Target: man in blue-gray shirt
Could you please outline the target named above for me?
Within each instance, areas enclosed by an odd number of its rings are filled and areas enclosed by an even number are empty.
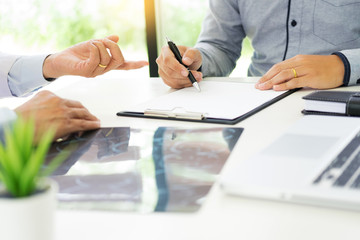
[[[0,53],[0,97],[15,96],[21,96],[48,84],[53,80],[64,75],[77,75],[87,77],[94,77],[114,69],[134,69],[142,67],[148,64],[146,61],[139,61],[133,62],[125,60],[117,43],[119,39],[118,36],[112,35],[107,38],[91,40],[77,44],[63,51],[50,55],[28,56],[17,56]],[[52,125],[57,127],[55,138],[62,137],[74,132],[95,129],[100,127],[100,121],[93,115],[80,103],[76,101],[61,98],[48,91],[41,91],[27,102],[13,110],[6,108],[0,108],[0,136],[4,125],[15,120],[19,114],[26,119],[30,117],[34,117],[36,126],[36,137],[38,137]]]
[[[201,81],[204,76],[228,76],[234,68],[237,60],[240,56],[243,38],[247,37],[251,39],[254,52],[248,71],[248,76],[263,76],[255,86],[263,90],[268,89],[283,90],[301,87],[309,87],[323,89],[357,84],[360,80],[360,0],[336,0],[272,1],[228,0],[224,1],[214,0],[209,0],[209,12],[204,21],[202,31],[194,48],[179,46],[180,51],[183,56],[183,62],[192,70],[197,81]],[[159,73],[165,83],[174,88],[179,88],[191,86],[186,68],[179,64],[168,47],[163,47],[162,51],[157,60],[159,67]]]

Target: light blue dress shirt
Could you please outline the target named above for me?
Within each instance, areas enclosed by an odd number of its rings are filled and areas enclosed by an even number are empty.
[[[203,23],[202,31],[195,47],[200,50],[203,59],[202,70],[204,76],[228,76],[234,68],[241,53],[243,38],[250,37],[254,51],[248,71],[248,76],[262,76],[275,64],[300,54],[328,55],[335,53],[341,58],[345,66],[344,85],[351,85],[360,82],[360,0],[305,0],[299,1],[281,0],[277,1],[271,0],[209,0],[209,11]]]
[[[0,108],[0,141],[3,137],[4,132],[4,126],[5,126],[16,120],[17,116],[15,112],[14,111],[7,108]]]
[[[4,66],[0,60],[0,64],[3,75],[0,79],[0,84],[2,88],[0,91],[0,97],[18,96],[22,96],[50,83],[43,77],[43,63],[45,59],[48,55],[39,55],[37,56],[20,56],[16,58],[11,60],[12,65],[6,66],[9,62],[4,62]],[[16,114],[14,111],[7,108],[0,108],[0,137],[2,134],[3,126],[12,122],[16,119]],[[11,56],[1,55],[6,59],[13,58],[15,56]]]
[[[39,55],[35,56],[23,56],[18,58],[13,65],[10,70],[8,74],[8,84],[12,95],[17,96],[22,96],[32,92],[37,89],[46,85],[50,82],[43,78],[43,65],[45,58],[49,55]]]

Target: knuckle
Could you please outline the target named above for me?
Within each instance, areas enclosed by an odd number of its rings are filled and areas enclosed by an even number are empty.
[[[171,60],[171,58],[169,57],[164,57],[163,60],[163,64],[166,65],[170,64]]]
[[[194,48],[191,48],[187,49],[186,53],[188,57],[195,58],[197,55],[197,50]]]
[[[46,95],[51,94],[51,92],[47,90],[44,90],[37,93],[39,95]]]
[[[165,84],[171,87],[172,88],[177,89],[181,88],[178,83],[178,82],[168,78],[162,78]]]
[[[294,74],[292,70],[290,71],[285,71],[281,72],[282,73],[278,75],[284,80],[282,81],[284,81],[294,78]]]
[[[52,101],[53,101],[60,106],[65,105],[66,100],[55,95],[51,96]]]
[[[73,104],[74,103],[77,105],[82,106],[82,105],[79,101],[75,100],[73,100]]]
[[[84,74],[84,77],[89,78],[90,78],[94,75],[92,74],[94,73],[88,72]]]
[[[265,82],[264,82],[262,86],[266,88],[267,88],[272,85],[272,80],[270,80]]]
[[[300,87],[303,83],[303,81],[297,78],[297,80],[296,78],[293,84],[294,87]]]
[[[292,88],[299,87],[301,82],[299,81],[301,80],[295,79],[292,80],[285,83],[287,88],[289,89]]]
[[[71,127],[73,123],[72,118],[68,117],[67,116],[64,120],[65,127],[66,126]]]
[[[68,109],[64,106],[62,105],[63,106],[58,106],[60,107],[56,110],[56,114],[57,112],[58,116],[61,116],[61,118],[65,118],[65,120],[68,119],[68,115],[70,114]]]
[[[297,55],[294,57],[296,61],[302,62],[301,61],[305,60],[306,56],[305,58],[305,55],[300,54],[298,55]]]
[[[276,72],[281,72],[282,70],[281,65],[280,64],[276,64],[273,66],[273,70]]]
[[[101,57],[102,61],[105,61],[103,62],[107,64],[111,61],[111,57],[109,55],[105,55]]]
[[[125,61],[122,57],[122,59],[113,59],[114,65],[115,63],[118,67],[119,66],[125,63]]]
[[[162,77],[163,82],[167,85],[171,87],[174,87],[174,83],[171,81],[170,81],[166,78]]]

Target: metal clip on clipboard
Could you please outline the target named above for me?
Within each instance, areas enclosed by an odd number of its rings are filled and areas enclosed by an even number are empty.
[[[196,112],[191,112],[187,111],[183,108],[179,108],[177,107],[170,110],[163,110],[151,109],[147,109],[144,111],[144,115],[149,116],[158,117],[175,118],[180,119],[184,119],[201,120],[205,118],[205,114]]]

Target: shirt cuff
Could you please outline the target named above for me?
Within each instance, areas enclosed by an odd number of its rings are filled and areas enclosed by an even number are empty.
[[[344,69],[345,69],[343,81],[343,86],[348,86],[349,84],[349,83],[351,72],[350,64],[348,60],[344,54],[340,52],[336,52],[332,54],[335,55],[339,57],[342,61],[344,65]]]
[[[359,84],[360,82],[360,48],[356,49],[351,49],[339,51],[340,52],[345,56],[349,63],[350,68],[351,70],[349,74],[349,80],[348,85],[352,85]]]
[[[44,61],[49,54],[44,55],[28,56],[23,56],[17,59],[10,70],[8,76],[8,80],[9,86],[11,91],[14,96],[22,96],[50,83],[46,80],[43,75],[43,65]]]

